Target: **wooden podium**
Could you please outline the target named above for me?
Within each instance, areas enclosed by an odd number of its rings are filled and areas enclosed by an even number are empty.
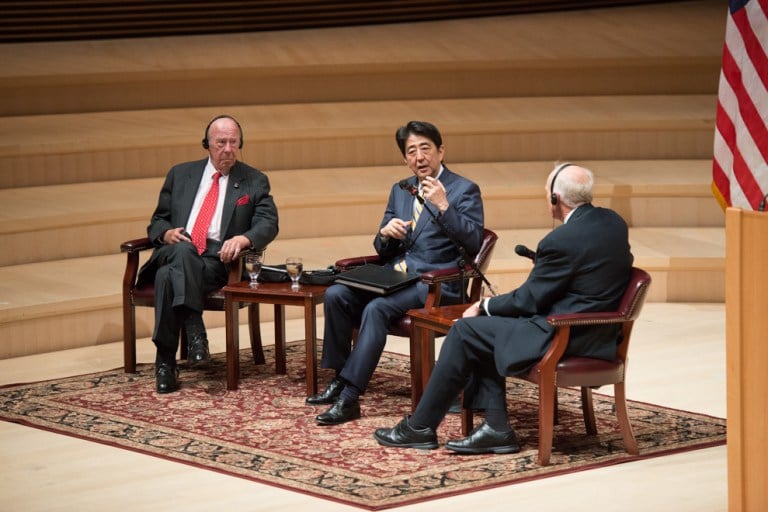
[[[728,490],[729,512],[749,512],[768,509],[768,402],[768,212],[757,212],[728,208],[726,212],[726,321]]]

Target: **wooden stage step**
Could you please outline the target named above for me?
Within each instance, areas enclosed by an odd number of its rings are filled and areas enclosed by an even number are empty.
[[[0,68],[0,116],[202,107],[214,112],[228,106],[376,100],[626,94],[671,94],[710,93],[716,90],[726,15],[720,0],[697,0],[631,7],[564,11],[536,15],[500,16],[419,23],[405,23],[335,28],[195,36],[118,39],[3,45],[3,64]],[[412,51],[403,41],[417,41],[419,51]],[[176,126],[171,118],[159,126],[169,128]]]
[[[698,159],[711,157],[716,95],[701,95],[603,96],[529,98],[496,98],[328,103],[231,107],[226,110],[241,122],[244,132],[243,160],[266,170],[393,165],[403,162],[394,142],[395,129],[411,119],[425,119],[435,123],[443,131],[447,162],[482,162],[573,159],[589,159],[598,155],[603,159]],[[0,118],[0,188],[33,186],[163,176],[171,164],[205,157],[199,143],[208,120],[221,110],[206,108],[183,109],[51,115]]]
[[[120,243],[144,235],[163,178],[172,164],[206,157],[200,145],[205,125],[215,114],[228,113],[238,118],[244,129],[243,160],[268,173],[280,214],[281,234],[267,251],[267,263],[280,263],[289,255],[304,255],[308,268],[323,268],[342,257],[369,253],[391,184],[409,175],[394,142],[394,130],[413,118],[433,121],[444,134],[446,165],[480,183],[486,209],[486,225],[501,235],[488,275],[504,291],[523,281],[531,264],[513,253],[516,244],[534,245],[553,225],[546,212],[544,181],[554,161],[568,159],[591,167],[598,177],[595,204],[614,207],[629,222],[636,263],[652,272],[651,301],[723,302],[724,220],[710,189],[716,93],[726,13],[719,0],[692,0],[634,7],[331,29],[57,43],[6,44],[0,74],[0,291],[0,358],[121,340],[120,286],[126,257],[118,252]],[[138,336],[149,336],[153,311],[140,307],[137,316]],[[207,314],[209,327],[223,326],[222,314]],[[403,42],[418,40],[418,52]]]
[[[0,204],[4,205],[0,218],[0,238],[7,249],[0,254],[0,266],[115,253],[123,241],[144,236],[164,178],[139,179],[7,189],[0,189]],[[411,174],[405,165],[268,171],[280,218],[280,240],[371,234],[377,229],[391,185]],[[580,162],[596,172],[595,203],[616,209],[632,227],[664,226],[724,226],[724,216],[710,191],[711,165],[710,160],[648,160]],[[451,168],[478,183],[482,191],[488,227],[495,230],[544,227],[552,224],[543,202],[545,178],[553,166],[553,162],[450,163]]]
[[[0,267],[0,358],[4,358],[88,345],[114,342],[122,339],[121,286],[125,257],[120,254],[106,255]],[[725,250],[724,229],[715,227],[689,228],[648,227],[631,229],[630,238],[636,264],[648,270],[655,279],[648,300],[660,302],[724,302],[724,260]],[[307,269],[324,268],[341,257],[372,254],[371,234],[339,237],[276,240],[267,250],[266,263],[281,263],[289,255],[302,255]],[[548,229],[533,229],[499,230],[499,239],[488,273],[488,279],[502,290],[510,290],[524,280],[531,262],[514,254],[514,245],[523,244],[533,248]],[[150,336],[153,310],[137,307],[137,332],[140,337]],[[223,325],[223,314],[206,312],[206,323],[212,327]],[[297,308],[287,308],[287,315],[292,319],[301,313]],[[272,318],[271,307],[262,311],[265,322]]]

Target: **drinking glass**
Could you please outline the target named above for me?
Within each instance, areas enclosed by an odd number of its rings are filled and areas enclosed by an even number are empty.
[[[292,289],[297,290],[299,287],[299,280],[303,271],[303,265],[302,258],[296,257],[290,257],[286,259],[286,269],[288,274],[291,279],[292,283]]]
[[[258,287],[258,282],[257,280],[263,264],[264,255],[264,251],[255,251],[257,252],[250,253],[245,256],[245,267],[250,279],[250,287],[254,288]]]

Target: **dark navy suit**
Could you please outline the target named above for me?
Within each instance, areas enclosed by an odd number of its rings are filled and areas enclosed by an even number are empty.
[[[537,247],[535,264],[526,281],[513,292],[490,298],[487,305],[489,315],[458,320],[446,336],[437,362],[417,411],[421,422],[436,428],[448,410],[453,398],[471,381],[465,391],[465,404],[478,408],[503,408],[506,402],[504,376],[524,372],[543,357],[554,337],[554,327],[546,322],[548,314],[609,311],[617,307],[629,280],[633,259],[629,246],[627,225],[621,217],[611,210],[585,204],[575,209],[567,222],[555,229],[542,239]],[[619,331],[617,325],[573,327],[571,341],[565,354],[608,359],[615,357]]]
[[[160,191],[158,203],[147,229],[148,236],[155,246],[152,256],[142,268],[138,278],[140,283],[155,281],[155,326],[153,338],[160,351],[168,355],[176,353],[181,318],[172,309],[183,305],[192,310],[202,312],[205,294],[226,284],[227,270],[217,254],[223,241],[237,235],[245,235],[255,248],[265,248],[278,234],[278,214],[272,197],[267,176],[260,171],[237,161],[230,171],[222,212],[221,241],[210,240],[201,258],[193,245],[187,242],[165,245],[159,241],[166,230],[186,226],[208,159],[201,160],[179,164],[171,168]]]
[[[427,285],[420,282],[385,297],[337,284],[328,288],[325,299],[325,322],[322,367],[341,370],[340,376],[361,391],[365,390],[378,362],[385,345],[388,327],[404,316],[407,310],[424,306],[428,289]],[[439,218],[439,225],[426,210],[422,212],[415,228],[404,240],[391,239],[384,240],[378,233],[373,242],[376,251],[391,266],[405,256],[408,272],[418,274],[431,270],[456,267],[461,253],[445,233],[462,243],[471,257],[479,251],[482,240],[484,216],[480,189],[476,184],[444,168],[438,178],[446,190],[449,207],[441,216],[436,207],[426,201],[426,206]],[[396,184],[392,187],[379,231],[393,218],[408,220],[412,218],[414,197]],[[443,283],[442,298],[444,304],[461,302],[464,294],[461,283]],[[360,326],[354,349],[351,345],[353,329]],[[415,176],[408,181],[413,187],[417,185]]]

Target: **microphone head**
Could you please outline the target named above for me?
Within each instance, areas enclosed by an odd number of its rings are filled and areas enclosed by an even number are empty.
[[[515,253],[520,256],[528,258],[535,261],[536,254],[534,251],[523,245],[516,245],[514,249]]]
[[[399,187],[404,190],[408,191],[411,195],[415,195],[418,193],[418,189],[412,185],[408,183],[408,179],[404,179],[399,182]]]

